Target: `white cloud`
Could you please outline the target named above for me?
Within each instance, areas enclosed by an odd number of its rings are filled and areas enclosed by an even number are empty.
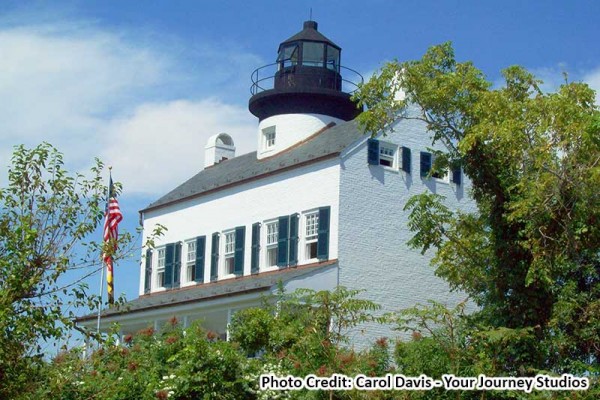
[[[106,163],[113,166],[113,176],[124,184],[126,191],[143,194],[162,194],[182,183],[204,167],[204,147],[208,138],[216,133],[225,132],[229,133],[235,142],[237,155],[251,151],[256,145],[255,119],[245,108],[225,104],[213,98],[196,102],[181,100],[166,103],[146,104],[139,106],[131,116],[113,121],[107,129],[106,141],[101,157]]]
[[[249,72],[238,70],[261,65],[260,59],[252,54],[223,46],[213,50],[210,43],[194,43],[189,53],[181,52],[186,43],[174,43],[174,37],[163,43],[138,35],[110,32],[84,22],[3,27],[0,20],[0,157],[0,169],[5,170],[12,146],[22,143],[31,146],[46,140],[64,152],[70,169],[82,170],[96,156],[113,165],[116,177],[124,183],[126,193],[157,196],[197,172],[203,165],[204,144],[210,135],[224,131],[233,135],[239,153],[251,150],[254,144],[256,122],[244,106],[231,105],[212,97],[216,94],[222,95],[244,79],[243,90],[248,87]],[[0,181],[6,178],[2,171]]]
[[[132,48],[113,35],[82,31],[60,31],[50,28],[37,28],[29,29],[17,28],[0,31],[0,52],[3,56],[0,60],[0,130],[3,140],[21,141],[28,142],[69,138],[83,140],[103,121],[101,115],[120,103],[125,93],[157,83],[167,63],[148,50]]]
[[[585,82],[593,89],[596,91],[596,105],[600,105],[600,67],[599,67],[594,70],[589,72],[584,75],[583,80]]]

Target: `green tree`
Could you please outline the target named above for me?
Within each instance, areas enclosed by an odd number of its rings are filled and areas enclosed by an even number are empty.
[[[306,289],[300,289],[288,294],[281,291],[275,295],[264,298],[263,307],[241,310],[234,315],[230,328],[231,341],[247,354],[261,354],[260,361],[257,362],[255,376],[257,380],[261,373],[275,373],[281,376],[290,374],[301,377],[311,374],[327,376],[337,373],[353,376],[360,373],[373,376],[382,376],[391,371],[390,354],[386,338],[377,341],[367,350],[359,353],[348,347],[353,329],[366,321],[384,321],[372,314],[380,307],[371,301],[358,298],[360,291],[347,289],[341,286],[332,291],[317,291]],[[309,391],[303,390],[286,393],[284,398],[316,399],[392,398],[391,392],[373,392],[368,395],[357,391]],[[265,398],[272,398],[277,393],[258,393]]]
[[[465,312],[465,302],[450,309],[439,303],[431,301],[426,305],[419,305],[403,310],[396,315],[397,330],[412,332],[412,339],[408,341],[397,341],[395,351],[395,357],[397,372],[410,376],[418,376],[422,374],[441,380],[444,374],[452,374],[458,377],[476,377],[482,374],[489,376],[506,376],[508,372],[505,367],[507,359],[517,358],[522,355],[521,347],[528,347],[535,338],[528,329],[511,329],[503,327],[485,329],[470,321],[473,317]],[[597,399],[600,394],[600,388],[593,384],[587,391],[533,391],[529,393],[517,390],[497,391],[462,390],[447,390],[443,388],[435,388],[429,391],[405,392],[395,398],[402,399],[461,399],[465,400],[474,399],[577,399],[586,400]]]
[[[43,378],[32,397],[36,399],[105,399],[109,400],[144,399],[154,400],[179,399],[215,399],[220,400],[253,399],[254,395],[250,389],[257,382],[247,379],[249,360],[230,343],[219,340],[216,334],[206,331],[195,325],[183,329],[173,317],[159,333],[150,328],[144,329],[133,335],[126,335],[120,343],[114,340],[117,336],[113,335],[88,357],[82,357],[81,351],[76,349],[60,354],[41,370]]]
[[[8,173],[8,185],[0,190],[0,398],[14,398],[32,386],[43,355],[41,341],[59,341],[74,327],[73,320],[76,309],[81,306],[95,308],[99,300],[86,294],[85,287],[80,281],[68,282],[62,279],[67,271],[77,269],[84,277],[97,272],[101,265],[100,259],[101,245],[87,240],[101,222],[106,198],[106,189],[101,175],[104,165],[97,159],[88,177],[78,174],[71,175],[63,168],[63,155],[50,145],[45,143],[31,149],[20,146],[15,147]],[[121,250],[130,240],[130,236],[126,234],[120,236]]]
[[[368,109],[358,118],[369,134],[391,130],[398,118],[415,118],[424,122],[436,142],[441,142],[449,149],[445,157],[439,157],[434,169],[460,164],[472,183],[472,195],[478,207],[478,213],[466,214],[447,209],[439,195],[425,193],[410,200],[406,207],[411,211],[410,226],[416,233],[410,244],[425,251],[429,248],[437,250],[433,261],[438,275],[444,278],[455,288],[465,291],[481,308],[476,314],[478,323],[491,329],[504,328],[506,334],[529,332],[535,340],[522,341],[517,354],[505,358],[503,368],[518,374],[541,370],[599,373],[600,345],[600,116],[593,92],[585,83],[564,82],[555,93],[544,93],[540,88],[541,81],[521,67],[513,66],[503,70],[504,84],[496,89],[471,62],[456,62],[451,44],[447,43],[430,48],[419,61],[389,63],[357,92],[356,98]],[[400,114],[408,107],[416,107],[417,114]]]

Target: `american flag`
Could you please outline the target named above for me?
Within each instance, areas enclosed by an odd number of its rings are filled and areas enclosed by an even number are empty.
[[[109,304],[114,304],[114,298],[113,265],[113,258],[112,256],[117,249],[118,229],[118,224],[123,218],[114,190],[112,177],[111,175],[109,186],[109,195],[105,210],[105,221],[104,225],[103,238],[105,245],[105,252],[102,257],[107,268],[107,282],[108,300]]]

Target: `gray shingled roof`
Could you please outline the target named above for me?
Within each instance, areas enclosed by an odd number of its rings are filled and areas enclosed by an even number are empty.
[[[324,130],[293,147],[274,156],[258,160],[255,152],[242,155],[219,163],[203,170],[141,211],[142,212],[185,199],[193,197],[262,176],[279,172],[338,154],[348,146],[365,135],[358,127],[356,120],[340,124]]]
[[[143,296],[127,302],[123,308],[117,309],[107,309],[102,312],[102,317],[107,317],[127,313],[140,312],[145,310],[194,302],[199,302],[217,297],[234,295],[246,292],[265,290],[272,288],[280,282],[286,282],[302,276],[337,264],[337,260],[320,264],[289,268],[247,276],[211,283],[161,292]],[[76,319],[77,323],[97,318],[97,314],[89,314]]]

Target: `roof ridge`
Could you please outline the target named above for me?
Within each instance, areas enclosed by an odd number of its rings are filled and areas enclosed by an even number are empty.
[[[363,135],[353,120],[332,126],[330,123],[302,141],[279,153],[259,160],[256,156],[256,151],[248,153],[229,159],[210,168],[203,169],[140,211],[140,213],[165,206],[236,185],[294,168],[298,168],[310,163],[317,163],[338,154],[345,148]]]

